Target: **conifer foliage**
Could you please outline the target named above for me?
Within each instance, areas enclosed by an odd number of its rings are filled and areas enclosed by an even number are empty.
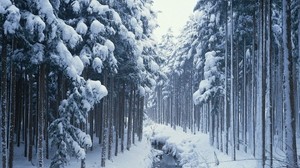
[[[156,76],[156,71],[149,67],[156,65],[155,61],[154,42],[151,38],[152,30],[156,27],[155,14],[152,8],[152,0],[117,1],[95,0],[37,0],[21,1],[1,0],[0,4],[1,56],[1,117],[2,167],[13,167],[14,145],[20,146],[20,142],[24,142],[24,156],[38,167],[44,167],[44,159],[52,159],[51,167],[64,167],[73,156],[81,161],[81,167],[85,167],[85,159],[89,149],[93,149],[91,145],[97,145],[95,137],[100,141],[102,151],[98,153],[104,168],[106,159],[111,159],[112,143],[118,144],[119,138],[124,143],[125,128],[128,130],[128,143],[134,143],[135,137],[142,139],[143,111],[145,90],[149,91],[153,84],[149,82]],[[38,150],[37,155],[33,152],[36,146]],[[115,155],[117,155],[119,146],[117,144]],[[128,118],[128,123],[123,122]],[[126,148],[130,150],[130,145]]]

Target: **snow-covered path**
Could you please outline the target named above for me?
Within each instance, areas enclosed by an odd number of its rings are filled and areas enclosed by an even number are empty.
[[[191,133],[184,133],[180,127],[176,131],[168,126],[153,123],[150,121],[146,126],[144,130],[147,138],[153,141],[157,141],[165,144],[163,149],[170,152],[178,158],[184,168],[206,168],[210,167],[223,168],[255,168],[257,163],[255,159],[250,155],[240,151],[237,151],[237,161],[232,161],[230,157],[222,153],[215,148],[209,145],[209,139],[208,135],[199,133],[195,135]],[[219,165],[215,165],[215,158],[214,151],[219,161]]]

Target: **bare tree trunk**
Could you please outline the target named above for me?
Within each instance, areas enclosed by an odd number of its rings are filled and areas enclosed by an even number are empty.
[[[273,167],[273,152],[272,147],[273,143],[272,142],[273,138],[272,127],[272,109],[271,98],[272,94],[271,85],[271,65],[272,67],[271,60],[271,33],[271,16],[272,14],[271,9],[272,3],[271,5],[271,0],[267,0],[266,5],[265,7],[267,11],[266,20],[266,24],[267,32],[266,30],[267,35],[266,42],[266,69],[266,97],[265,104],[266,110],[265,114],[266,122],[266,130],[265,128],[266,136],[265,134],[266,140],[266,161],[265,166],[270,168]]]
[[[225,19],[226,19],[225,24],[225,58],[224,56],[225,64],[225,85],[224,102],[224,139],[224,150],[226,154],[229,154],[228,146],[229,136],[229,123],[230,115],[228,108],[229,110],[228,102],[229,104],[228,97],[228,60],[228,1],[226,0],[224,0],[225,6],[226,6],[225,13],[226,14]]]
[[[28,83],[29,81],[28,90],[28,112],[29,110],[28,117],[28,133],[29,139],[28,156],[28,161],[32,161],[33,151],[33,145],[34,141],[33,134],[33,123],[34,121],[32,120],[33,114],[32,109],[33,111],[32,104],[32,84],[31,80],[32,80],[31,76],[29,74]]]
[[[239,59],[239,55],[235,55],[235,65],[234,76],[235,74],[234,80],[235,78],[234,85],[234,99],[233,97],[234,103],[234,117],[233,122],[234,136],[235,136],[233,140],[235,145],[236,150],[239,150],[240,143],[239,145],[240,129],[239,118],[240,110],[239,105],[240,101],[239,94],[240,89],[239,86],[239,64],[240,60]],[[236,53],[239,53],[239,44],[236,44]]]
[[[127,144],[126,149],[129,150],[130,150],[131,146],[131,142],[132,138],[131,140],[132,128],[132,102],[134,94],[134,88],[131,84],[129,102],[128,119],[128,123],[127,134]]]
[[[106,156],[107,146],[107,140],[108,124],[108,116],[107,118],[108,110],[108,101],[106,96],[103,100],[102,98],[103,102],[102,111],[103,115],[102,122],[102,130],[103,128],[101,147],[101,167],[105,167]],[[105,71],[104,74],[104,78],[103,82],[105,86],[106,85],[108,84],[107,79],[107,75]]]
[[[125,132],[124,128],[125,124],[124,122],[125,116],[125,91],[126,89],[125,84],[123,81],[121,92],[120,90],[121,94],[121,103],[120,101],[121,105],[120,110],[121,115],[120,122],[121,120],[120,124],[120,128],[121,142],[121,151],[123,154],[124,150],[124,136]]]
[[[1,120],[1,132],[2,144],[1,142],[2,148],[2,153],[1,151],[2,159],[2,168],[6,168],[7,166],[7,114],[8,116],[7,111],[7,38],[5,34],[4,35],[4,30],[2,30],[2,46],[1,57],[2,67],[1,88],[1,101],[2,99],[1,106],[2,113]]]
[[[230,42],[231,48],[230,46],[231,51],[231,55],[230,62],[231,67],[230,69],[231,71],[230,76],[231,74],[230,81],[230,104],[231,118],[230,116],[231,123],[230,128],[231,126],[231,140],[230,138],[231,144],[231,158],[232,160],[236,160],[236,151],[235,136],[235,124],[234,117],[235,119],[234,110],[234,68],[233,63],[234,65],[233,47],[233,32],[234,27],[233,20],[233,0],[231,0],[230,3],[230,7],[231,7],[230,11],[231,25],[231,33]]]
[[[43,166],[44,168],[44,159],[43,152],[44,154],[43,145],[43,141],[44,137],[43,133],[44,123],[44,114],[45,108],[44,110],[44,105],[45,81],[45,65],[43,62],[43,64],[39,66],[39,71],[38,96],[38,144],[37,142],[38,150],[38,167],[42,168]]]
[[[246,47],[246,40],[244,37],[244,50],[243,67],[243,125],[244,147],[244,151],[247,152],[248,140],[247,131],[248,133],[247,127],[248,129],[248,124],[247,120],[248,116],[247,99],[247,95],[246,97],[247,91],[248,82],[247,79],[247,64]]]
[[[91,138],[91,141],[94,142],[94,117],[96,121],[96,119],[95,110],[97,105],[96,103],[94,109],[92,109],[89,113],[88,118],[89,116],[89,134]],[[91,151],[93,151],[93,144],[90,148]]]
[[[297,88],[299,92],[300,88],[299,84],[300,82],[300,75],[299,70],[300,72],[300,65],[299,67],[300,61],[300,4],[297,5],[299,5],[298,8],[298,61],[297,59],[298,67],[298,77],[297,75],[298,79],[298,85],[297,83],[298,88]],[[300,111],[299,113],[300,109],[300,95],[298,92],[298,111],[297,109],[298,113],[298,130],[295,131],[298,133],[298,137],[300,137]]]
[[[116,89],[115,87],[116,92],[116,96],[114,105],[115,115],[115,123],[114,121],[115,125],[115,151],[114,155],[116,156],[118,155],[119,143],[120,124],[121,113],[120,106],[121,101],[120,90],[120,85],[119,80],[117,80],[115,81],[116,85]]]
[[[142,141],[143,135],[143,124],[144,110],[144,97],[139,98],[141,99],[140,102],[141,100],[140,105],[140,112],[139,110],[140,116],[140,125],[138,126],[140,126],[139,130],[140,128],[139,133],[139,141]]]
[[[256,126],[256,153],[255,155],[258,160],[259,158],[258,165],[259,167],[263,167],[265,162],[264,152],[265,148],[265,134],[264,130],[265,130],[264,120],[265,114],[264,116],[265,106],[265,97],[264,88],[265,84],[263,81],[265,80],[264,76],[265,66],[264,68],[265,52],[265,44],[264,39],[265,41],[264,20],[264,10],[265,0],[261,1],[259,1],[259,21],[258,19],[259,25],[258,34],[259,50],[257,65],[257,105]]]
[[[110,110],[108,110],[109,112],[109,116],[108,114],[109,120],[109,129],[108,127],[109,131],[108,144],[108,159],[111,160],[112,153],[113,137],[113,121],[114,115],[113,117],[114,111],[114,78],[112,76],[108,79],[110,79],[110,87],[109,91],[110,89],[109,102],[110,100],[109,106]]]
[[[129,136],[132,136],[132,144],[135,144],[135,140],[136,126],[136,120],[137,122],[136,117],[136,100],[137,96],[136,91],[136,87],[134,87],[133,95],[132,108],[132,121],[133,119],[132,126],[132,135]],[[163,109],[161,109],[161,112],[163,112]],[[163,116],[163,114],[160,115]],[[163,106],[162,104],[161,107]]]
[[[286,159],[287,167],[298,167],[297,160],[296,136],[296,125],[295,120],[296,122],[295,115],[296,114],[295,107],[295,102],[293,93],[295,88],[294,83],[294,79],[293,64],[294,62],[292,54],[292,46],[291,31],[292,33],[291,24],[291,0],[282,0],[283,10],[283,47],[284,69],[284,85],[285,91],[284,89],[285,109],[285,130],[286,128],[285,135],[285,147]]]
[[[44,101],[44,108],[45,112],[44,117],[44,132],[45,148],[45,158],[48,159],[49,159],[49,136],[48,129],[50,117],[49,116],[50,110],[49,112],[50,104],[50,100],[49,91],[48,93],[49,87],[48,89],[49,84],[47,78],[45,78],[44,93],[45,96]],[[47,77],[47,73],[49,72],[49,66],[47,65],[45,65],[45,77]]]
[[[16,73],[15,68],[12,57],[10,60],[11,64],[10,81],[11,82],[10,87],[10,91],[11,109],[10,114],[9,135],[9,149],[8,166],[9,168],[13,168],[14,152],[14,141],[15,131],[16,107]]]
[[[24,157],[25,157],[29,156],[27,155],[28,151],[28,129],[29,127],[28,120],[29,122],[28,118],[29,114],[28,95],[28,88],[27,73],[24,73],[22,79],[23,77],[23,82],[24,98],[24,104],[25,108],[24,113]]]

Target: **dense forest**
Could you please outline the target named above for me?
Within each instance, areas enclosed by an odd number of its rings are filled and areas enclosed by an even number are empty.
[[[287,0],[260,0],[228,1],[198,0],[194,11],[177,40],[171,33],[165,34],[159,46],[159,50],[165,59],[160,65],[164,76],[158,78],[158,84],[154,93],[150,95],[147,107],[148,114],[158,123],[168,124],[175,128],[179,126],[186,130],[190,129],[194,132],[200,131],[209,134],[210,144],[229,155],[235,160],[237,150],[242,150],[255,156],[259,163],[259,167],[274,167],[273,162],[278,160],[282,167],[297,167],[297,149],[300,145],[295,138],[300,136],[300,98],[299,92],[300,80],[299,76],[300,30],[300,18],[299,1]]]
[[[154,42],[150,35],[156,26],[155,15],[151,8],[152,0],[127,1],[91,0],[13,0],[0,0],[1,46],[1,142],[2,168],[13,167],[14,153],[14,147],[23,146],[23,155],[30,161],[35,160],[36,167],[44,167],[44,159],[52,159],[51,167],[63,167],[68,161],[71,156],[81,160],[81,167],[85,167],[85,159],[87,150],[93,150],[92,143],[96,141],[101,145],[101,166],[105,167],[105,161],[125,149],[129,150],[134,143],[142,138],[143,109],[145,91],[149,92],[155,83],[154,78],[158,75]],[[113,149],[112,144],[118,146]]]
[[[153,0],[0,0],[1,98],[1,167],[12,168],[14,164],[16,148],[22,149],[22,155],[36,167],[46,167],[45,160],[51,160],[50,167],[65,167],[72,157],[80,160],[82,168],[86,167],[86,157],[96,145],[100,146],[99,155],[101,167],[105,167],[106,161],[126,150],[130,150],[132,145],[143,139],[143,122],[147,116],[158,123],[169,125],[175,129],[181,126],[185,132],[189,130],[196,134],[200,132],[209,134],[210,145],[231,156],[232,160],[236,160],[237,151],[241,150],[255,157],[258,162],[258,167],[273,167],[278,166],[295,168],[299,166],[299,151],[300,120],[300,0],[198,0],[191,16],[179,36],[175,37],[171,30],[158,42],[153,37],[153,30],[158,26],[156,22],[157,13],[153,8]]]

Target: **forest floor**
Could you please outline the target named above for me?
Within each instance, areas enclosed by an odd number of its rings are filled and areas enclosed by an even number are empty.
[[[144,135],[143,140],[132,145],[131,150],[124,150],[124,153],[119,153],[117,157],[113,156],[112,160],[106,161],[106,167],[111,168],[151,168],[153,160],[157,152],[151,146],[151,142],[157,141],[164,144],[163,151],[170,153],[178,159],[183,168],[252,168],[257,167],[257,162],[253,156],[242,151],[238,150],[236,161],[232,161],[230,156],[224,154],[214,147],[209,144],[209,136],[205,134],[199,133],[194,134],[190,132],[185,133],[180,127],[174,130],[169,126],[154,123],[150,120],[145,120]],[[99,145],[95,143],[93,151],[87,151],[86,166],[87,168],[100,167],[101,159],[101,154]],[[32,163],[27,161],[22,155],[23,146],[14,148],[16,151],[15,156],[16,158],[14,162],[15,168],[31,168],[35,167]],[[80,160],[72,159],[66,167],[71,168],[80,167]],[[45,167],[49,167],[50,161],[45,159]]]
[[[163,150],[173,154],[179,161],[183,168],[246,168],[252,168],[256,167],[257,163],[254,157],[242,151],[237,151],[237,156],[236,161],[232,161],[230,156],[224,154],[214,147],[209,144],[209,136],[206,134],[198,133],[194,134],[189,132],[185,133],[182,128],[178,128],[175,130],[168,126],[157,124],[150,121],[146,126],[144,130],[146,137],[153,142],[156,141],[164,144]],[[215,163],[220,162],[217,164]]]
[[[113,155],[112,160],[106,160],[106,166],[104,167],[111,168],[150,168],[152,164],[152,160],[154,156],[152,156],[152,149],[150,141],[149,142],[145,137],[141,142],[137,142],[132,145],[129,151],[124,148],[124,153],[119,152],[117,157]],[[92,145],[94,145],[93,151],[88,150],[86,157],[86,168],[99,168],[101,164],[101,152],[100,145],[96,142]],[[23,155],[24,146],[23,148],[22,144],[20,147],[15,147],[15,153],[14,168],[35,168],[35,161],[36,157],[35,155],[32,162],[28,162]],[[70,163],[64,167],[69,168],[79,168],[81,164],[81,161],[77,159],[71,157]],[[51,159],[44,159],[45,163],[45,167],[50,167]],[[50,151],[50,153],[54,153],[54,151]],[[126,135],[125,138],[126,140]],[[1,163],[1,158],[0,161]]]

